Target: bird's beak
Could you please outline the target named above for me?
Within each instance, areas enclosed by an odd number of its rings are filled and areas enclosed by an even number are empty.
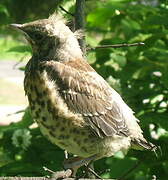
[[[19,31],[23,34],[30,44],[34,44],[33,40],[30,38],[26,31],[24,27],[24,24],[9,24],[9,27],[13,28]]]
[[[10,24],[9,26],[13,28],[20,29],[22,28],[22,24]]]
[[[20,31],[24,32],[23,27],[23,25],[21,24],[10,24],[9,27],[13,28]]]

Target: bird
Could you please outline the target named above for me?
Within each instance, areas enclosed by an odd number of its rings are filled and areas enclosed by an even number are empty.
[[[138,123],[139,121],[135,116],[131,108],[124,102],[122,98],[105,80],[102,76],[101,76],[90,66],[79,45],[78,40],[82,36],[79,30],[72,32],[68,26],[66,20],[60,15],[55,13],[46,18],[22,24],[12,24],[10,25],[23,33],[30,44],[32,48],[32,56],[25,68],[24,90],[28,99],[32,116],[38,124],[43,135],[48,138],[51,142],[75,156],[64,161],[64,168],[74,170],[84,165],[102,158],[112,156],[121,151],[125,154],[130,148],[142,150],[145,149],[153,151],[157,148],[155,145],[147,141],[143,136],[143,132]]]

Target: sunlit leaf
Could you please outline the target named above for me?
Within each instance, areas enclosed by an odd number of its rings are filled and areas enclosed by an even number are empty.
[[[0,13],[3,13],[7,16],[9,16],[9,13],[7,9],[4,5],[0,4]]]
[[[13,47],[8,50],[7,52],[11,52],[20,53],[25,53],[26,52],[31,53],[32,51],[30,47],[31,46],[21,45],[19,46]]]

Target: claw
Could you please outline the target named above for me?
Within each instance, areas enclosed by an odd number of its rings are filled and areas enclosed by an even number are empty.
[[[97,155],[93,155],[93,156],[86,158],[78,157],[74,157],[67,159],[65,159],[63,165],[65,170],[68,169],[66,170],[70,169],[72,171],[72,175],[70,176],[75,177],[77,171],[81,166],[88,165],[91,161],[95,160],[96,156]]]
[[[59,171],[54,173],[52,176],[54,179],[63,179],[67,178],[72,177],[73,173],[71,169],[68,169],[64,171]]]
[[[65,160],[63,164],[65,169],[69,169],[78,168],[86,164],[87,164],[92,161],[96,158],[96,155],[93,155],[93,156],[86,158],[76,157],[70,158]]]
[[[53,178],[56,179],[62,179],[72,177],[73,172],[71,171],[73,170],[69,169],[63,171],[59,171],[55,172],[51,170],[46,167],[43,167],[44,170],[50,172],[51,173]]]

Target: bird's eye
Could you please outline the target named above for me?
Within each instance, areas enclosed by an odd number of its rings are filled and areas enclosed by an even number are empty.
[[[42,40],[43,38],[43,36],[41,34],[37,33],[35,35],[34,33],[34,38],[38,41]]]

